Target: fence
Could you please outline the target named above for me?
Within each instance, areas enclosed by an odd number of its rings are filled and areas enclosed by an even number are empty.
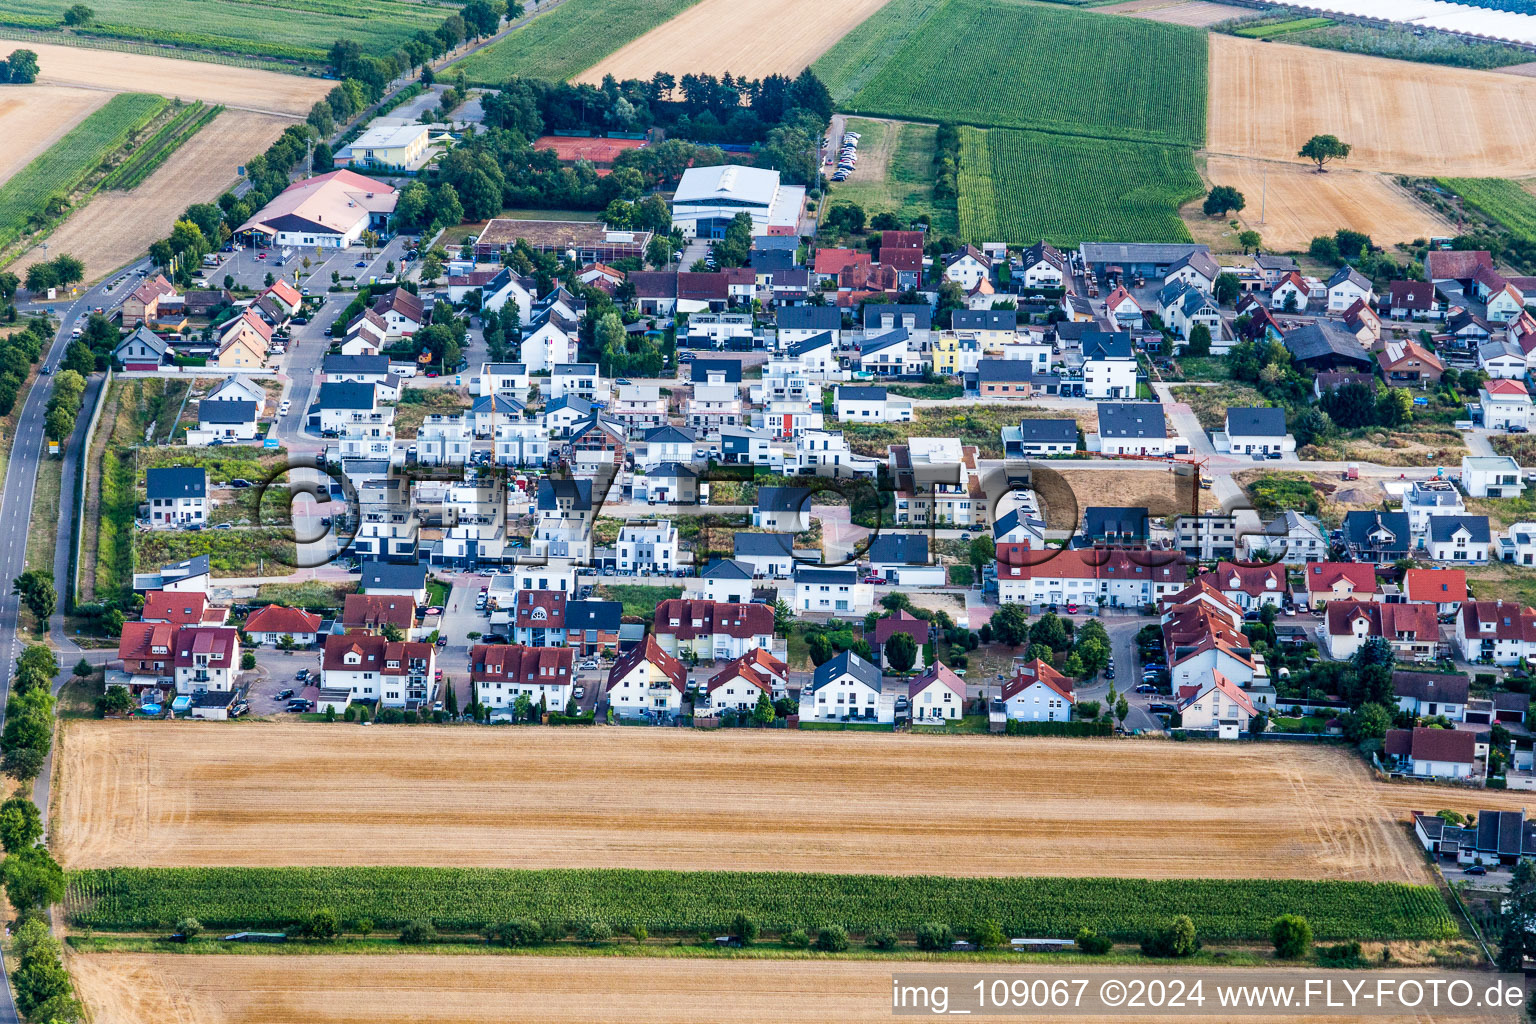
[[[94,436],[114,378],[113,370],[109,366],[88,422],[78,460],[75,488],[75,517],[69,574],[69,584],[66,594],[65,608],[67,612],[72,612],[77,604],[78,578],[81,546],[84,534],[84,526],[86,479]]]

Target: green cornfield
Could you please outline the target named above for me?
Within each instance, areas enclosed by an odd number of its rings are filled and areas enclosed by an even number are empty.
[[[1075,246],[1082,241],[1173,242],[1191,240],[1178,211],[1179,205],[1201,194],[1203,188],[1190,150],[1180,147],[1126,143],[1011,130],[962,128],[958,205],[961,237],[971,242],[996,241],[1030,244],[1043,238],[1057,246]]]
[[[222,105],[208,107],[199,100],[187,105],[148,139],[142,141],[125,160],[102,180],[100,187],[104,189],[127,190],[136,187],[197,132],[208,124],[224,109]]]
[[[621,47],[692,6],[697,0],[566,0],[560,6],[540,16],[502,40],[452,65],[450,71],[464,70],[470,84],[491,87],[501,86],[511,76],[564,80],[579,74]]]
[[[1536,241],[1536,197],[1515,181],[1499,178],[1439,178],[1438,182],[1441,186],[1461,196],[1468,207],[1475,209],[1503,226],[1519,239],[1529,242]]]
[[[847,112],[917,120],[957,122],[981,126],[1023,128],[1099,138],[1166,143],[1194,147],[1203,144],[1206,118],[1207,44],[1205,31],[1139,19],[1106,23],[1101,15],[1066,8],[997,0],[897,0],[844,38],[813,65]]]
[[[96,22],[82,30],[85,35],[163,43],[194,48],[223,50],[314,63],[323,62],[330,44],[340,37],[354,40],[368,53],[383,54],[395,49],[420,30],[433,31],[447,15],[460,7],[408,0],[271,0],[258,4],[232,0],[199,0],[190,9],[184,0],[92,0]],[[0,22],[37,27],[40,20],[49,19],[56,25],[73,0],[7,0]]]
[[[140,93],[117,94],[0,186],[0,249],[14,241],[33,219],[41,216],[52,199],[66,197],[127,140],[132,132],[144,126],[164,108],[167,101],[160,96]]]
[[[1306,916],[1319,940],[1375,939],[1430,940],[1453,937],[1459,932],[1436,888],[1395,883],[1278,880],[1149,880],[1077,878],[966,878],[775,873],[614,870],[511,870],[394,867],[386,868],[255,868],[103,869],[72,873],[65,905],[71,924],[107,930],[159,929],[189,915],[214,928],[286,926],[321,908],[332,910],[344,926],[366,917],[382,930],[427,917],[442,931],[471,931],[517,917],[566,923],[600,920],[621,928],[640,923],[654,934],[689,934],[726,927],[738,912],[754,918],[769,932],[836,924],[856,933],[882,928],[907,933],[929,920],[960,926],[991,918],[1014,936],[1069,936],[1085,925],[1118,939],[1133,940],[1176,914],[1189,914],[1203,939],[1215,941],[1267,941],[1275,916],[1289,912]]]

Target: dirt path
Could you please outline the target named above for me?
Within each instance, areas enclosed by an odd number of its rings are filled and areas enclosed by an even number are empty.
[[[32,85],[23,87],[10,87],[0,94],[0,138],[6,141],[0,149],[0,184],[43,152],[88,115],[106,102],[110,97],[100,91],[62,86]]]

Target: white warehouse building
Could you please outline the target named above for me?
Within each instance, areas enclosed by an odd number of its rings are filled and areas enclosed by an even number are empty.
[[[680,229],[686,237],[723,238],[727,227],[736,214],[746,212],[753,218],[753,235],[797,235],[799,218],[804,205],[805,187],[781,184],[779,171],[728,164],[712,167],[690,168],[684,172],[673,199],[673,227]]]

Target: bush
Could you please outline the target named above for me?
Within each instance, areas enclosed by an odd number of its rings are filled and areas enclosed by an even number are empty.
[[[1276,918],[1272,934],[1272,940],[1278,957],[1285,959],[1297,959],[1305,957],[1311,950],[1313,939],[1312,930],[1306,918],[1293,914],[1285,914]]]
[[[894,933],[883,930],[877,930],[868,933],[865,939],[865,944],[868,948],[881,951],[887,951],[894,950],[897,946],[898,940]]]
[[[817,934],[814,945],[817,950],[827,952],[843,952],[849,948],[849,941],[845,930],[837,926],[828,926],[820,929]]]
[[[1361,945],[1357,940],[1328,946],[1317,950],[1316,957],[1318,963],[1328,966],[1342,967],[1360,966],[1363,962]]]
[[[399,937],[399,941],[404,944],[427,944],[437,941],[439,935],[430,920],[416,920],[407,923],[401,930]]]
[[[1193,922],[1187,915],[1180,915],[1165,926],[1147,935],[1141,942],[1141,949],[1144,955],[1163,958],[1178,958],[1190,956],[1200,947]]]
[[[988,919],[983,921],[972,930],[972,939],[978,949],[994,949],[1003,945],[1006,939],[1000,926],[997,921]]]
[[[643,925],[635,924],[628,929],[628,933],[635,942],[642,944],[646,942],[648,938],[648,931]]]
[[[1075,940],[1076,946],[1079,951],[1089,955],[1102,955],[1108,953],[1114,944],[1109,938],[1100,935],[1091,928],[1084,927],[1078,930]]]
[[[603,921],[584,921],[576,928],[576,940],[591,946],[596,946],[612,941],[613,931],[610,925]]]
[[[732,922],[732,932],[744,946],[750,945],[758,939],[760,932],[759,926],[755,920],[743,914],[738,914]]]
[[[544,931],[538,922],[524,918],[518,918],[492,926],[486,933],[487,941],[492,944],[510,948],[537,946],[543,941]]]
[[[198,937],[203,931],[203,927],[197,919],[192,917],[187,917],[182,919],[177,923],[173,937],[178,941],[189,942]]]
[[[804,949],[808,947],[810,940],[805,930],[797,928],[786,933],[781,938],[781,943],[785,948],[794,949]]]
[[[917,948],[926,951],[940,951],[950,949],[954,941],[954,934],[948,925],[940,922],[925,922],[917,927],[915,934]]]

